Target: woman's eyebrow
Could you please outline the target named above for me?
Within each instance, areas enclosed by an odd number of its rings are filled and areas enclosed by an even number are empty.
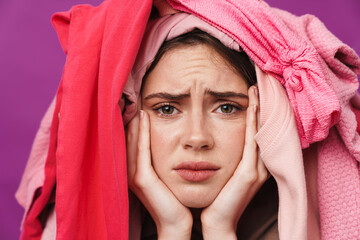
[[[153,98],[161,98],[171,100],[180,100],[185,98],[189,98],[190,96],[190,94],[188,93],[176,94],[172,94],[164,92],[158,92],[160,93],[155,93],[147,95],[144,99],[145,100],[147,100]]]
[[[210,90],[206,90],[206,94],[210,95],[216,98],[244,98],[248,99],[248,96],[246,94],[234,92],[232,91],[219,92]]]

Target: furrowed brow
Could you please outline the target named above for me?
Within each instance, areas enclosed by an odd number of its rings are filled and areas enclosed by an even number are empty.
[[[218,92],[210,90],[207,90],[206,93],[207,94],[212,96],[216,98],[243,98],[248,99],[248,96],[246,94],[234,92],[232,91]]]
[[[170,100],[175,100],[173,101],[179,100],[190,97],[190,95],[189,93],[179,94],[172,94],[164,92],[158,92],[160,93],[155,93],[147,95],[144,99],[145,100],[151,99],[154,98],[160,98]]]

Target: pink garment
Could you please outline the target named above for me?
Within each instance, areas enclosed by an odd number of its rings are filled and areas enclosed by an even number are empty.
[[[42,187],[44,182],[45,174],[45,164],[49,147],[50,133],[51,124],[54,111],[55,107],[55,99],[53,99],[45,115],[41,121],[41,123],[36,135],[34,141],[28,161],[18,189],[15,196],[19,204],[25,209],[25,213],[24,217],[22,221],[21,228],[26,214],[30,208],[35,196],[36,191]]]
[[[356,129],[358,124],[350,103],[352,98],[355,103],[358,97],[357,92],[359,85],[357,75],[360,74],[360,62],[358,57],[351,48],[343,43],[329,32],[321,22],[315,16],[307,15],[299,18],[287,12],[280,10],[275,11],[282,18],[289,28],[296,32],[311,44],[313,45],[322,58],[321,63],[327,81],[336,94],[341,106],[341,111],[340,118],[335,127],[331,128],[329,135],[326,139],[319,144],[318,153],[318,192],[321,226],[322,239],[360,239],[360,174],[359,170],[360,152],[360,138]]]
[[[278,222],[280,239],[319,239],[320,228],[318,219],[315,211],[308,211],[314,207],[308,205],[308,199],[313,197],[307,193],[303,158],[300,140],[298,136],[295,117],[294,113],[285,91],[281,84],[275,78],[256,67],[259,90],[260,102],[260,129],[255,137],[260,150],[260,155],[266,166],[277,182],[279,195],[279,209]],[[310,227],[310,223],[316,224]]]

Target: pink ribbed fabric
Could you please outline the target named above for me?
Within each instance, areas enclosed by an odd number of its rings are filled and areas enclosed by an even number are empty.
[[[307,235],[311,235],[313,239],[319,239],[317,231],[308,232],[308,223],[309,219],[314,219],[315,212],[308,212],[307,194],[303,160],[301,146],[297,131],[295,116],[285,90],[275,78],[256,67],[257,76],[260,96],[260,127],[255,138],[258,144],[260,151],[260,156],[268,169],[277,182],[279,197],[279,210],[278,219],[279,235],[280,239],[307,239]]]

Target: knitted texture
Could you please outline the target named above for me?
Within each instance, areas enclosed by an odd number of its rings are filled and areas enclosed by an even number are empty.
[[[305,180],[304,166],[301,146],[297,131],[296,123],[294,113],[285,90],[279,82],[275,78],[256,67],[260,100],[260,127],[255,137],[259,147],[260,152],[260,156],[271,174],[275,178],[278,187],[279,201],[278,226],[280,239],[306,239],[308,235],[312,235],[312,239],[318,239],[318,229],[312,229],[308,228],[309,219],[313,219],[316,213],[308,211],[307,192]]]
[[[359,199],[360,193],[359,191],[360,187],[358,164],[356,160],[351,155],[342,141],[336,129],[332,129],[328,138],[319,145],[318,187],[319,195],[319,204],[322,232],[322,239],[359,239],[359,233],[360,227],[359,223],[360,209]]]
[[[319,145],[318,172],[318,193],[322,239],[359,239],[360,233],[360,179],[358,165],[358,161],[360,161],[360,138],[358,132],[356,131],[357,125],[356,117],[350,106],[350,101],[355,95],[359,86],[357,76],[360,72],[360,61],[356,53],[348,46],[343,43],[328,31],[320,20],[311,15],[306,15],[301,17],[297,17],[287,12],[280,10],[275,11],[281,17],[288,27],[308,41],[308,43],[313,45],[322,58],[321,64],[325,74],[327,82],[335,92],[341,104],[341,112],[339,121],[334,128],[332,128],[328,137]]]

